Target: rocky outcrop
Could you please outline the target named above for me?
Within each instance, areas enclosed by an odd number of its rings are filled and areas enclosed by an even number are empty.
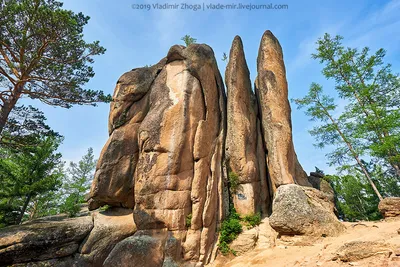
[[[168,231],[164,241],[174,238],[181,248],[184,260],[204,263],[208,262],[217,242],[217,227],[228,207],[228,197],[224,175],[224,145],[226,126],[226,99],[223,83],[211,48],[206,45],[193,44],[188,47],[172,46],[166,58],[156,65],[148,68],[135,69],[125,74],[119,79],[114,93],[115,103],[111,105],[109,123],[110,137],[102,152],[91,191],[91,209],[96,208],[100,205],[125,206],[134,208],[134,219],[141,236],[138,240],[143,243],[153,242],[152,233],[163,230]],[[189,230],[186,221],[187,216],[191,218]],[[127,244],[138,242],[135,236]],[[149,233],[148,239],[144,233]]]
[[[102,266],[105,260],[115,245],[125,238],[134,234],[136,230],[132,215],[132,210],[119,208],[110,208],[105,211],[96,211],[88,216],[73,218],[67,218],[64,216],[59,216],[45,217],[27,224],[5,228],[0,230],[0,266],[6,265],[25,266]]]
[[[313,188],[305,187],[292,184],[290,185],[284,185],[279,187],[276,193],[273,203],[272,213],[269,219],[271,227],[281,235],[296,235],[325,236],[335,236],[342,232],[345,228],[338,220],[334,213],[334,206],[333,204],[324,193]]]
[[[187,47],[176,45],[171,47],[166,57],[155,65],[131,70],[120,77],[115,88],[108,123],[109,137],[100,155],[88,200],[89,211],[105,205],[113,207],[106,211],[95,211],[89,216],[69,221],[63,218],[54,228],[56,234],[45,237],[41,234],[44,226],[52,229],[54,222],[45,222],[33,236],[34,242],[9,243],[10,235],[0,243],[0,262],[13,263],[35,261],[37,265],[80,266],[201,266],[213,261],[218,251],[218,230],[232,203],[239,215],[261,214],[264,218],[271,213],[272,198],[275,193],[272,216],[263,220],[263,225],[244,232],[232,245],[239,254],[258,246],[273,247],[277,234],[324,235],[333,235],[341,231],[340,223],[333,216],[333,196],[328,186],[318,179],[317,189],[302,187],[311,185],[296,156],[292,139],[291,114],[282,48],[271,32],[266,31],[261,41],[257,63],[258,73],[253,93],[242,42],[237,35],[233,41],[226,72],[227,97],[212,49],[204,44],[192,44]],[[84,227],[72,228],[82,220],[88,223]],[[21,248],[27,251],[23,256]]]
[[[73,219],[64,219],[59,221],[43,220],[22,225],[5,228],[0,230],[0,266],[7,266],[16,263],[40,261],[56,258],[62,258],[71,255],[77,252],[80,244],[93,228],[93,223],[90,216]]]
[[[394,251],[392,246],[383,242],[369,241],[353,241],[345,244],[336,251],[336,255],[333,258],[333,260],[339,260],[344,262],[348,262],[357,261],[377,255],[384,255],[388,258]]]
[[[117,243],[129,236],[133,235],[136,231],[136,227],[133,220],[132,213],[132,209],[112,208],[102,212],[96,211],[92,213],[93,222],[94,226],[90,233],[81,244],[79,250],[80,258],[90,266],[102,266],[106,258]]]
[[[390,217],[400,217],[400,197],[389,197],[382,200],[381,200],[378,206],[378,208],[383,217],[387,218]]]
[[[236,36],[233,41],[225,74],[225,81],[227,89],[227,125],[226,148],[226,157],[229,172],[232,172],[238,176],[239,187],[233,195],[233,202],[237,212],[242,215],[260,213],[266,214],[268,209],[270,198],[269,193],[268,182],[266,174],[267,169],[266,165],[264,145],[261,136],[260,122],[257,115],[258,109],[255,96],[251,87],[250,75],[245,58],[242,41],[239,36]]]
[[[291,108],[288,99],[288,87],[282,49],[277,39],[270,31],[266,31],[263,35],[259,49],[257,61],[257,77],[255,83],[255,89],[258,101],[262,126],[262,131],[265,142],[267,154],[267,164],[272,185],[274,190],[282,185],[295,183],[306,186],[310,186],[306,174],[299,163],[294,148],[292,137]]]
[[[139,149],[138,136],[139,128],[149,109],[150,105],[149,92],[151,86],[165,64],[166,59],[162,59],[159,63],[151,67],[134,69],[122,75],[118,81],[113,96],[114,101],[111,103],[109,119],[109,130],[110,136],[102,151],[97,164],[95,176],[91,187],[89,203],[89,209],[95,209],[106,204],[113,206],[120,206],[130,208],[134,208],[134,196],[133,192],[134,174],[139,156]]]

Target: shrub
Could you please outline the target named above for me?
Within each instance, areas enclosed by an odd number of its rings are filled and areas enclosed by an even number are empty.
[[[235,255],[235,251],[234,251],[229,247],[229,243],[231,243],[242,231],[242,226],[240,222],[240,218],[236,211],[232,206],[230,209],[230,213],[227,219],[223,221],[220,230],[220,238],[218,246],[222,254],[225,255],[231,253]]]
[[[187,215],[186,218],[186,227],[190,228],[189,227],[191,226],[192,214],[191,213]]]
[[[76,217],[79,212],[81,208],[81,207],[80,203],[75,199],[77,199],[77,195],[76,194],[72,194],[68,196],[65,201],[61,207],[61,212],[66,213],[70,217]]]
[[[229,177],[229,186],[231,194],[236,194],[238,191],[240,186],[239,181],[239,177],[236,173],[232,172],[229,172],[228,179]]]
[[[252,228],[260,224],[261,222],[261,214],[259,213],[255,213],[257,214],[249,215],[244,216],[243,220],[249,228]]]

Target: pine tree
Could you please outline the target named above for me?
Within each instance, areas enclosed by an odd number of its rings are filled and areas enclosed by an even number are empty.
[[[52,0],[9,0],[4,2],[0,9],[0,136],[8,120],[10,114],[22,97],[28,97],[32,99],[37,99],[46,104],[68,108],[75,104],[89,104],[94,105],[98,102],[111,101],[111,96],[106,96],[102,91],[86,90],[82,87],[95,75],[91,65],[94,61],[93,56],[103,54],[106,50],[99,45],[98,41],[91,43],[86,43],[83,38],[83,28],[89,22],[89,17],[80,13],[76,14],[71,11],[62,9],[62,3]]]

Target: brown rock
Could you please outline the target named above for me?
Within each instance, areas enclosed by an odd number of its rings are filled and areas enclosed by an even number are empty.
[[[241,255],[255,248],[258,239],[259,233],[258,229],[257,227],[245,231],[238,236],[232,243],[230,246],[231,249],[235,251],[237,255]]]
[[[257,71],[258,73],[255,84],[255,89],[260,107],[262,127],[267,151],[267,163],[270,176],[274,189],[281,185],[296,183],[302,185],[311,186],[307,180],[307,176],[298,161],[294,149],[292,137],[291,110],[288,99],[288,87],[287,83],[282,49],[277,39],[270,31],[266,31],[262,37],[257,60]]]
[[[252,214],[267,210],[269,195],[266,179],[265,172],[261,173],[261,171],[266,169],[265,160],[257,157],[257,147],[264,149],[264,144],[258,144],[260,133],[257,127],[258,120],[257,115],[258,109],[255,96],[252,91],[249,71],[247,65],[240,36],[236,36],[233,41],[225,74],[225,80],[227,88],[227,123],[226,154],[229,172],[232,172],[238,175],[240,186],[233,198],[234,205],[238,213],[243,215]],[[261,152],[265,155],[265,151]]]
[[[0,230],[0,265],[8,265],[16,263],[39,261],[55,258],[65,257],[74,254],[79,249],[79,244],[89,233],[93,227],[93,223],[90,216],[80,217],[72,219],[63,219],[59,221],[41,220],[37,222],[15,226],[7,227]]]
[[[137,235],[129,237],[123,240],[117,244],[106,259],[103,266],[105,267],[114,266],[128,267],[133,266],[150,267],[154,267],[163,266],[164,257],[165,235],[158,233],[160,234],[153,234],[153,236],[147,235]]]
[[[390,217],[396,217],[400,216],[400,197],[390,197],[382,200],[380,202],[378,206],[380,212],[385,218]]]
[[[128,208],[134,208],[133,180],[139,153],[138,140],[138,130],[142,121],[148,112],[150,103],[148,95],[152,84],[165,64],[166,59],[162,59],[156,66],[135,69],[122,75],[118,81],[113,96],[114,101],[111,103],[109,119],[109,130],[110,136],[101,153],[97,166],[89,197],[89,209],[92,210],[106,204],[113,206],[120,206]]]
[[[276,193],[273,203],[272,213],[269,219],[271,227],[281,235],[296,235],[325,236],[335,236],[342,232],[346,227],[338,221],[334,213],[334,205],[324,193],[316,189],[308,187],[303,187],[292,184],[290,185],[284,185],[279,187]]]
[[[94,226],[88,237],[84,241],[81,245],[79,251],[88,262],[93,266],[101,266],[108,255],[117,243],[126,238],[134,234],[136,230],[136,227],[133,220],[132,210],[119,208],[110,208],[103,212],[97,211],[92,214]]]
[[[353,241],[345,244],[336,251],[336,255],[333,258],[333,260],[340,260],[345,262],[356,261],[377,255],[381,255],[383,254],[389,256],[393,253],[393,248],[389,245],[382,242],[372,241]]]

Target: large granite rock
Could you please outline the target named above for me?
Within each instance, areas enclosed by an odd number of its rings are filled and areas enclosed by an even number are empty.
[[[45,220],[41,220],[26,224],[0,229],[0,266],[7,266],[16,263],[40,261],[49,259],[66,257],[73,254],[78,251],[79,245],[93,228],[93,222],[91,216],[85,216],[72,219],[64,219],[59,221]]]
[[[104,261],[117,243],[126,238],[132,235],[136,232],[136,227],[133,219],[132,210],[120,208],[110,208],[105,211],[96,211],[92,213],[94,226],[91,232],[81,244],[79,250],[82,259],[84,259],[87,264],[91,266],[102,266]]]
[[[119,266],[123,267],[138,266],[146,266],[159,267],[163,266],[164,258],[164,254],[165,238],[166,230],[164,233],[160,233],[149,235],[148,234],[142,235],[136,235],[125,239],[116,245],[105,261],[104,263],[104,267],[108,267]]]
[[[139,154],[138,132],[141,124],[148,112],[150,105],[149,93],[151,86],[161,70],[165,66],[166,59],[162,59],[159,63],[151,67],[134,69],[122,75],[118,81],[113,96],[114,101],[111,103],[109,119],[109,130],[110,136],[102,151],[97,164],[95,176],[91,187],[89,203],[89,209],[95,209],[106,204],[113,206],[121,206],[129,208],[134,208],[134,196],[133,192],[134,174],[138,160]]]
[[[370,257],[378,255],[386,255],[386,259],[394,252],[394,248],[391,244],[387,244],[383,242],[373,241],[353,241],[346,243],[337,250],[332,260],[339,260],[345,262],[351,262],[356,261]]]
[[[184,248],[183,253],[185,260],[205,263],[209,261],[217,243],[217,226],[223,217],[228,207],[228,198],[224,165],[224,145],[226,126],[226,98],[223,84],[212,49],[206,45],[193,44],[188,47],[172,46],[166,58],[156,65],[149,68],[135,69],[125,74],[119,79],[114,94],[116,102],[111,105],[109,128],[111,135],[101,154],[91,191],[90,209],[106,204],[116,206],[134,207],[134,219],[138,230],[148,230],[165,229],[171,233],[179,233],[175,237],[180,246]],[[191,215],[190,232],[185,219]]]
[[[270,177],[274,190],[281,185],[295,183],[306,186],[311,186],[307,179],[307,175],[302,168],[298,161],[294,148],[292,137],[291,109],[288,99],[288,87],[282,49],[277,39],[270,31],[266,31],[263,35],[259,49],[257,61],[257,77],[255,83],[255,89],[260,108],[262,127],[262,131],[265,142],[267,154],[267,163]]]
[[[0,261],[3,265],[18,264],[26,266],[202,266],[212,261],[217,253],[218,229],[232,203],[241,215],[259,213],[269,215],[272,196],[275,192],[272,216],[257,227],[244,233],[232,245],[240,254],[257,247],[274,247],[277,232],[281,235],[335,235],[344,229],[333,214],[333,194],[328,186],[319,180],[317,187],[323,191],[296,185],[311,186],[297,158],[292,141],[291,114],[282,50],[276,38],[267,30],[261,41],[257,63],[258,74],[254,94],[241,40],[237,35],[233,41],[226,72],[227,98],[212,48],[203,44],[192,44],[186,47],[176,45],[171,47],[166,57],[154,66],[134,69],[122,75],[116,85],[109,115],[109,138],[100,155],[88,200],[90,211],[106,204],[113,207],[105,212],[94,211],[91,216],[69,220],[64,218],[57,222],[47,220],[0,231]],[[239,186],[229,194],[228,172],[237,174]]]
[[[257,116],[258,110],[256,99],[251,87],[250,75],[245,58],[242,41],[240,37],[236,36],[233,41],[225,74],[225,81],[227,89],[227,126],[226,149],[226,156],[229,172],[235,173],[239,179],[239,188],[234,192],[233,199],[234,205],[238,213],[243,215],[252,214],[259,212],[266,214],[270,200],[268,184],[266,173],[267,168],[266,166],[264,145],[261,136],[261,130],[259,126],[259,120]]]
[[[381,200],[378,206],[380,212],[385,218],[392,217],[400,217],[400,197],[389,197],[382,200]]]
[[[271,227],[281,235],[294,235],[325,236],[336,236],[342,232],[345,228],[343,224],[339,222],[334,213],[334,205],[330,200],[328,195],[316,189],[308,187],[304,187],[293,184],[281,186],[277,189],[273,203],[272,213],[269,219]]]

